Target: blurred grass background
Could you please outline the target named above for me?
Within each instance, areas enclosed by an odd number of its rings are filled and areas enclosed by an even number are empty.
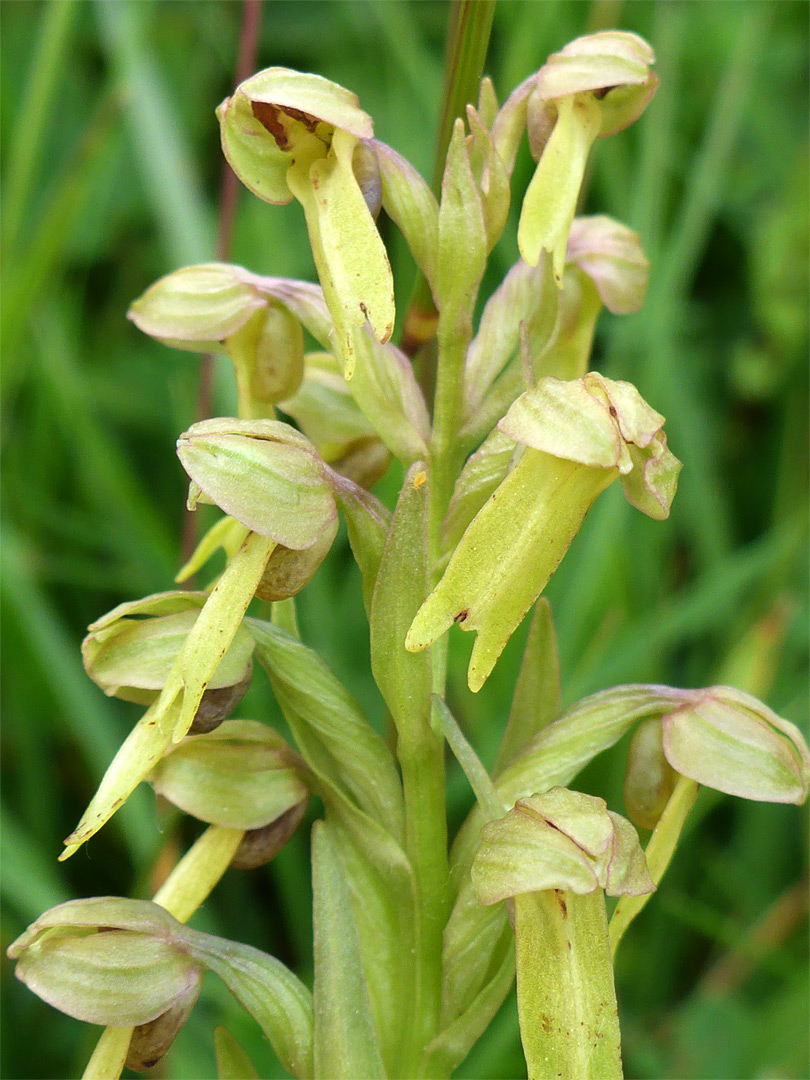
[[[169,588],[179,561],[185,484],[173,440],[195,417],[199,360],[144,339],[124,317],[129,303],[157,277],[183,264],[213,259],[221,160],[213,108],[233,87],[242,4],[217,0],[57,0],[17,3],[0,5],[2,24],[3,267],[2,344],[3,462],[3,949],[42,909],[75,895],[151,894],[161,848],[166,860],[194,835],[141,789],[93,842],[64,866],[54,860],[138,710],[105,697],[83,676],[78,647],[87,623],[122,600]],[[661,87],[640,124],[597,146],[585,210],[612,214],[640,231],[653,273],[645,309],[633,317],[602,316],[594,365],[614,377],[629,378],[667,419],[670,446],[685,464],[671,520],[663,526],[632,512],[616,489],[602,497],[549,588],[557,622],[566,702],[619,681],[658,681],[691,687],[729,681],[759,695],[807,731],[808,6],[802,2],[499,2],[487,66],[501,98],[564,42],[589,30],[616,26],[642,33],[656,49]],[[624,940],[617,971],[628,1077],[807,1077],[807,815],[803,809],[752,804],[703,792],[664,886]],[[338,0],[301,3],[264,1],[258,63],[313,70],[355,90],[377,133],[429,176],[441,86],[446,4],[430,0]],[[194,924],[273,951],[305,976],[311,964],[307,828],[262,872],[228,874]],[[380,724],[384,713],[367,669],[367,638],[355,571],[342,533],[331,558],[300,598],[301,629]],[[52,1011],[15,981],[3,959],[2,1076],[78,1077],[99,1032]],[[241,193],[232,258],[258,272],[311,279],[313,270],[299,207],[272,208]],[[195,1078],[214,1076],[212,1026],[224,1022],[243,1043],[263,1076],[283,1075],[256,1027],[210,977],[197,1009],[156,1076]],[[525,635],[517,634],[485,689],[475,698],[463,686],[470,636],[453,633],[450,701],[484,760],[493,761]],[[512,999],[457,1075],[487,1078],[524,1076]],[[593,763],[578,783],[620,809],[624,746]],[[400,317],[409,294],[413,267],[396,230],[382,223],[398,277]],[[258,674],[240,715],[276,716],[267,683]],[[465,782],[450,766],[451,820],[458,824],[472,801]],[[516,256],[514,219],[493,259],[492,288]],[[234,394],[224,363],[216,371],[216,411],[231,414]],[[516,192],[527,184],[532,163],[524,146],[515,172]],[[390,502],[397,486],[393,475],[378,490]]]

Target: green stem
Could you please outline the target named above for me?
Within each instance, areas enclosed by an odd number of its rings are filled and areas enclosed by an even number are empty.
[[[587,895],[578,895],[569,890],[551,890],[515,896],[514,900],[518,1007],[521,1035],[530,1080],[557,1080],[562,1077],[580,1080],[618,1080],[622,1077],[620,1033],[611,958],[609,949],[604,894],[600,888]]]
[[[660,883],[673,855],[687,817],[695,801],[699,785],[691,779],[680,776],[673,791],[645,849],[645,854],[650,874],[656,886]],[[620,941],[627,928],[644,907],[652,894],[638,896],[621,896],[610,921],[609,930],[611,950],[614,957]]]

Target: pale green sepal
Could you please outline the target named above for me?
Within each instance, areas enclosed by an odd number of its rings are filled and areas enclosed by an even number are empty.
[[[65,841],[66,849],[60,856],[60,861],[69,857],[107,821],[155,765],[172,741],[177,742],[187,734],[208,684],[237,632],[275,544],[258,534],[251,533],[238,553],[229,564],[206,602],[173,665],[158,699],[153,703],[119,749],[77,827]]]
[[[249,100],[278,106],[283,115],[280,119],[285,122],[289,109],[289,119],[306,127],[314,120],[348,132],[357,138],[365,139],[373,137],[372,118],[359,107],[357,96],[351,91],[317,74],[300,72],[282,67],[270,67],[255,74],[240,84],[237,92],[244,94]],[[298,112],[307,114],[307,121],[303,121],[296,116]]]
[[[177,446],[178,457],[189,475],[209,499],[250,529],[287,547],[298,550],[314,545],[324,527],[335,520],[336,507],[323,465],[311,443],[289,425],[269,420],[212,419],[198,422],[180,437]]]
[[[453,128],[442,185],[442,193],[438,222],[438,252],[435,287],[435,300],[441,314],[445,308],[467,313],[467,321],[486,265],[486,230],[481,200],[470,166],[462,121],[457,119]]]
[[[551,889],[569,890],[582,894],[598,890],[599,884],[594,859],[571,838],[534,811],[533,804],[538,797],[531,797],[520,801],[505,817],[488,823],[481,831],[481,845],[473,862],[471,874],[476,894],[480,903],[489,905],[519,894]],[[609,827],[604,838],[603,851],[609,841]]]
[[[505,477],[518,449],[512,439],[496,430],[491,433],[480,447],[467,461],[455,485],[446,516],[441,528],[442,550],[453,551],[467,527]]]
[[[559,458],[600,469],[618,469],[625,461],[622,435],[617,422],[610,412],[610,404],[603,395],[593,392],[585,379],[568,381],[545,376],[535,388],[524,393],[516,400],[498,426],[499,430],[514,441]]]
[[[649,283],[649,263],[643,252],[639,235],[628,227],[605,215],[574,218],[568,237],[567,261],[574,264],[592,280],[604,305],[614,314],[628,314],[636,312],[642,307]]]
[[[286,180],[286,175],[289,159],[265,127],[254,115],[250,100],[238,87],[234,94],[222,102],[215,111],[219,121],[221,145],[225,158],[241,182],[254,194],[265,201],[278,205],[289,203],[293,197]]]
[[[657,88],[657,77],[648,69],[655,61],[654,51],[639,35],[622,31],[602,31],[576,39],[551,56],[537,74],[537,94],[546,101],[595,92],[600,95],[601,126],[600,135],[605,136],[617,133],[637,119],[643,112]]]
[[[541,596],[536,602],[507,724],[498,752],[493,772],[496,777],[525,747],[542,729],[559,717],[561,709],[561,690],[558,652],[550,602]]]
[[[677,491],[678,478],[682,467],[681,462],[669,451],[665,434],[661,432],[647,447],[641,448],[628,443],[627,448],[633,462],[633,469],[621,478],[625,497],[630,504],[654,520],[665,520],[669,516],[671,504]]]
[[[373,593],[391,522],[391,512],[374,496],[342,477],[334,483],[335,497],[344,516],[351,549],[362,576],[363,599],[367,613],[370,617]]]
[[[543,249],[551,253],[554,278],[559,287],[562,281],[569,229],[572,223],[590,149],[600,130],[600,106],[590,95],[576,98],[563,98],[559,101],[557,120],[525,195],[518,226],[518,243],[523,260],[536,267]]]
[[[143,704],[150,704],[165,684],[174,663],[197,619],[207,597],[203,594],[194,594],[198,604],[184,611],[142,618],[123,617],[100,632],[91,632],[82,643],[83,662],[88,675],[109,695]],[[253,644],[249,634],[240,627],[207,686],[212,689],[236,685],[249,674]]]
[[[302,764],[280,735],[265,724],[248,720],[226,720],[214,731],[203,737],[191,737],[173,747],[156,766],[149,778],[156,792],[185,812],[203,821],[233,829],[250,830],[264,827],[290,809],[308,798],[309,790],[302,778]]]
[[[620,1033],[612,965],[608,945],[605,903],[601,890],[584,896],[554,891],[518,895],[514,901],[518,1003],[521,1038],[531,1080],[622,1080]]]
[[[315,652],[276,626],[254,619],[245,621],[256,643],[255,656],[267,671],[277,699],[291,727],[298,749],[310,768],[343,796],[348,796],[357,806],[399,838],[403,831],[403,808],[400,782],[390,750],[369,724],[356,702]]]
[[[682,706],[663,717],[664,753],[671,766],[678,772],[700,783],[726,793],[753,800],[802,804],[807,797],[810,778],[810,759],[804,737],[794,725],[784,720],[756,699],[741,691],[726,687],[712,687],[705,691],[691,692]]]
[[[239,549],[250,531],[247,527],[226,515],[213,525],[204,535],[188,560],[175,576],[175,582],[182,583],[197,573],[220,547],[225,552],[226,561],[230,561]]]
[[[406,742],[418,742],[421,733],[430,722],[432,676],[432,661],[428,651],[415,654],[405,649],[405,636],[429,588],[427,523],[428,483],[425,467],[419,463],[412,466],[405,478],[378,572],[371,609],[370,640],[372,672],[394,721],[400,739]]]
[[[357,933],[353,916],[349,889],[339,854],[327,823],[319,821],[313,827],[312,838],[313,903],[315,971],[314,1002],[314,1062],[317,1075],[342,1080],[382,1077],[386,1075],[372,1019],[368,987],[363,970]]]
[[[249,1057],[244,1049],[225,1027],[219,1026],[214,1029],[214,1039],[217,1073],[218,1080],[259,1080],[259,1076]]]
[[[487,252],[492,250],[503,232],[508,216],[511,195],[508,175],[505,164],[496,150],[491,134],[484,125],[474,107],[467,105],[467,118],[476,155],[480,162],[480,168],[473,169],[480,192],[485,225]]]
[[[210,263],[186,267],[168,274],[153,284],[130,306],[128,317],[143,332],[156,339],[170,342],[176,347],[197,352],[222,351],[226,339],[242,328],[256,312],[267,306],[267,299],[257,290],[248,273],[239,267],[224,263]]]
[[[438,237],[438,204],[427,183],[410,163],[385,143],[374,140],[370,144],[377,156],[380,167],[382,183],[382,206],[403,234],[416,263],[430,285],[434,287]]]
[[[509,638],[549,580],[575,536],[591,503],[618,473],[611,469],[590,469],[529,449],[469,526],[452,557],[442,579],[417,613],[406,639],[406,648],[414,652],[427,647],[456,621],[465,630],[478,631],[468,670],[468,683],[473,692],[481,688]]]
[[[297,977],[278,960],[250,946],[220,938],[183,927],[185,951],[195,960],[220,978],[243,1007],[257,1022],[270,1042],[282,1066],[295,1077],[307,1080],[313,1076],[313,1017],[312,994]]]
[[[469,347],[465,363],[465,400],[464,413],[467,424],[475,423],[481,412],[481,405],[494,381],[505,368],[519,348],[521,323],[527,328],[532,356],[540,356],[551,340],[556,325],[559,293],[553,282],[547,259],[542,259],[535,268],[520,260],[515,263],[485,305],[476,335]],[[496,419],[503,415],[504,408]]]

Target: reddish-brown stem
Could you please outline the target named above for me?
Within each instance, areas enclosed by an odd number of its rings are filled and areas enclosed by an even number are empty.
[[[227,261],[231,248],[235,215],[239,191],[238,179],[228,163],[224,160],[220,192],[216,252],[216,258],[220,261]],[[235,85],[240,85],[255,69],[261,16],[262,0],[244,0],[236,70]],[[213,387],[214,356],[206,353],[201,361],[196,414],[197,421],[210,416]],[[184,561],[188,560],[196,545],[196,519],[193,514],[187,511],[184,520],[182,547]]]

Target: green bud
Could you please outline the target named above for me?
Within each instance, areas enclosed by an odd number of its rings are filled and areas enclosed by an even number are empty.
[[[309,791],[302,778],[303,768],[301,761],[274,729],[258,722],[247,720],[226,720],[216,731],[202,738],[188,738],[172,747],[153,770],[149,778],[156,792],[185,812],[205,822],[226,827],[247,830],[260,829],[275,821],[293,807],[308,800]]]
[[[78,1020],[101,1025],[134,1026],[149,1023],[177,1006],[185,1004],[198,993],[202,975],[201,967],[186,955],[174,934],[175,921],[162,908],[145,901],[128,901],[110,897],[67,902],[43,914],[10,947],[7,954],[17,961],[15,975],[43,1000]]]
[[[337,511],[324,465],[307,439],[290,426],[277,421],[214,419],[196,423],[178,439],[178,455],[185,469],[201,493],[251,530],[293,549],[300,550],[314,545],[335,519]],[[194,506],[200,495],[191,495],[189,505]]]
[[[537,74],[535,84],[527,99],[527,121],[532,149],[540,156],[537,169],[526,193],[518,228],[518,243],[524,260],[536,266],[544,249],[552,254],[554,278],[561,286],[567,240],[591,146],[597,137],[617,133],[639,117],[653,94],[658,82],[648,66],[655,61],[653,52],[641,38],[633,34],[611,31],[579,38],[551,56]]]
[[[656,519],[666,518],[674,495],[680,463],[669,453],[662,430],[663,418],[646,404],[631,384],[615,382],[593,372],[583,379],[569,382],[548,377],[517,399],[497,428],[504,434],[527,447],[517,464],[491,496],[464,533],[441,580],[417,613],[406,638],[406,648],[416,652],[428,646],[456,621],[466,630],[478,630],[467,679],[473,692],[481,688],[506,643],[559,564],[596,496],[620,475],[629,502]]]
[[[377,157],[380,170],[383,208],[403,234],[417,265],[423,272],[430,286],[434,288],[438,238],[438,204],[429,186],[410,162],[384,143],[374,139],[371,144]]]
[[[122,604],[91,624],[82,645],[82,656],[86,672],[107,695],[142,704],[152,704],[164,686],[173,665],[207,598],[203,592],[174,591],[151,596]],[[209,682],[206,694],[217,694],[219,698],[210,698],[206,709],[204,697],[200,707],[208,717],[214,709],[221,712],[226,700],[232,700],[234,708],[244,694],[250,681],[253,642],[249,632],[240,627]]]
[[[628,751],[623,792],[624,803],[630,820],[640,828],[653,829],[661,816],[672,793],[677,777],[664,755],[662,726],[660,718],[649,718],[638,725],[631,738]]]

